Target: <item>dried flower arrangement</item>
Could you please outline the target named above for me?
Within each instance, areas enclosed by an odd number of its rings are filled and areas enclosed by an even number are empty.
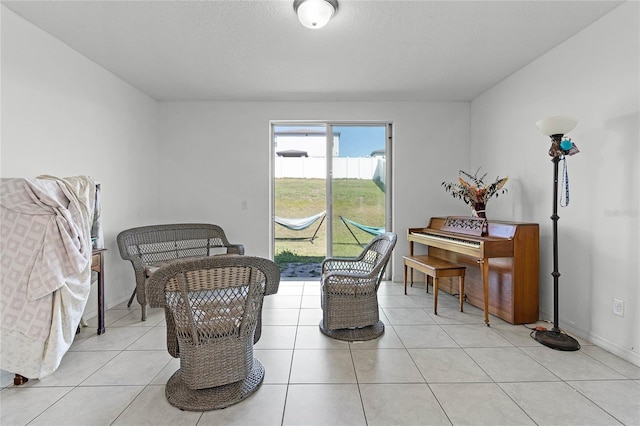
[[[479,177],[480,167],[473,175],[462,170],[459,171],[458,183],[442,182],[442,185],[448,193],[449,191],[454,198],[459,198],[472,207],[472,215],[480,217],[485,217],[485,208],[488,201],[492,198],[508,192],[504,187],[509,177],[500,178],[498,176],[495,181],[488,185],[483,181],[487,175],[486,173]],[[463,176],[469,180],[468,183]]]

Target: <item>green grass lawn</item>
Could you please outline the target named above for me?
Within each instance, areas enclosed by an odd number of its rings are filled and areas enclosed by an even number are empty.
[[[333,231],[334,235],[333,256],[350,257],[359,254],[362,248],[339,218],[341,216],[367,226],[384,226],[385,193],[376,182],[370,180],[352,179],[335,179],[333,185]],[[326,181],[322,179],[305,179],[284,178],[275,180],[275,196],[276,216],[288,218],[300,218],[312,216],[326,209]],[[320,227],[316,238],[312,243],[308,240],[300,240],[300,238],[308,238],[312,236],[320,221],[303,230],[293,231],[277,224],[275,226],[275,254],[277,263],[296,262],[317,263],[325,257],[327,217]],[[367,243],[374,236],[352,227],[353,232],[361,243]]]

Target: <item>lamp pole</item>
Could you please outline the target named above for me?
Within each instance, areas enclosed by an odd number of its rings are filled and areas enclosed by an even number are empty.
[[[560,275],[559,268],[559,258],[558,235],[558,222],[559,218],[558,213],[558,185],[559,165],[560,157],[555,155],[552,159],[554,170],[553,207],[553,213],[551,217],[553,225],[553,272],[550,274],[553,276],[554,292],[554,326],[552,330],[554,332],[560,332],[558,325],[559,321],[558,310],[559,312],[558,298],[559,294],[559,279]]]
[[[553,175],[553,213],[551,217],[553,224],[553,273],[552,271],[554,290],[554,324],[552,330],[536,330],[533,335],[534,339],[544,345],[554,349],[566,351],[574,351],[580,349],[580,344],[572,337],[560,331],[559,324],[559,280],[560,274],[559,270],[558,239],[558,228],[557,223],[559,218],[558,213],[558,187],[559,163],[565,153],[561,148],[561,143],[563,134],[551,134],[552,144],[549,153],[552,157],[552,161],[554,170]]]

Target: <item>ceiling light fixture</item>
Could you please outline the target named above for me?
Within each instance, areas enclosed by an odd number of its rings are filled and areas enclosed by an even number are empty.
[[[294,0],[293,5],[294,10],[297,14],[300,23],[306,27],[312,29],[318,29],[324,27],[330,20],[337,10],[338,6],[337,0]]]

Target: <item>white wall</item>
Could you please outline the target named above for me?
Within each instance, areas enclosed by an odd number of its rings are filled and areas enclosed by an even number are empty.
[[[282,102],[161,102],[159,121],[161,169],[160,184],[167,195],[161,201],[162,222],[199,221],[216,223],[223,227],[230,241],[243,243],[248,254],[268,257],[270,249],[271,214],[270,193],[270,120],[358,120],[394,122],[394,137],[392,150],[393,184],[392,192],[394,207],[392,225],[399,238],[393,257],[392,269],[395,282],[402,280],[402,255],[409,251],[405,233],[408,227],[425,226],[430,216],[453,214],[468,214],[469,210],[445,193],[440,184],[442,180],[456,177],[458,170],[469,165],[469,103],[391,102],[353,103],[344,102],[308,103]],[[247,202],[247,210],[241,208],[243,200]]]
[[[156,178],[157,172],[152,165],[156,163],[157,102],[124,82],[21,18],[5,7],[1,5],[2,41],[2,69],[1,82],[2,96],[1,163],[0,176],[5,177],[34,177],[41,174],[49,174],[58,176],[89,175],[102,184],[102,212],[106,249],[106,274],[105,295],[107,307],[127,299],[134,287],[133,271],[130,265],[121,260],[115,242],[116,234],[125,228],[152,222],[156,211],[158,190]],[[97,315],[97,296],[94,284],[85,312],[86,317]]]
[[[552,236],[551,228],[553,169],[548,153],[549,138],[539,133],[535,125],[537,120],[550,115],[567,114],[580,119],[576,129],[569,134],[581,152],[567,159],[570,185],[570,205],[559,209],[560,307],[560,327],[571,331],[639,365],[640,326],[639,253],[640,234],[639,183],[639,75],[640,34],[639,29],[639,2],[628,2],[474,100],[471,106],[471,161],[502,175],[509,175],[509,195],[491,202],[488,214],[494,218],[539,222],[541,226],[541,310],[545,318],[553,319]],[[625,317],[614,316],[612,312],[613,297],[625,300]]]

